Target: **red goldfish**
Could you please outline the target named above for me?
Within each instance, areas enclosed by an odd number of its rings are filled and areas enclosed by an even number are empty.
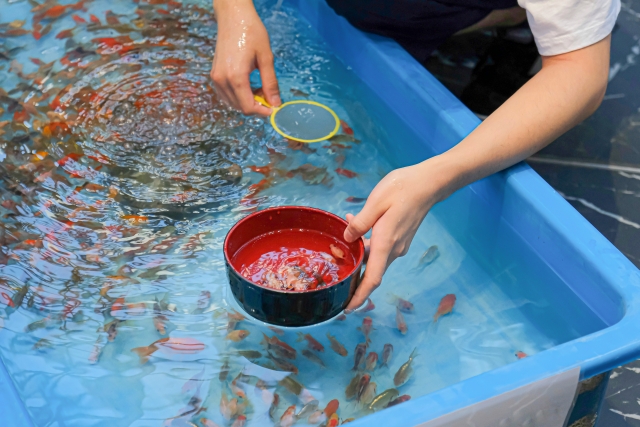
[[[300,332],[298,332],[298,337],[297,342],[304,341],[302,340],[307,340],[308,344],[308,347],[313,350],[321,352],[324,352],[324,346],[309,334],[303,334]]]
[[[354,365],[352,369],[354,371],[358,370],[363,360],[366,353],[367,345],[368,344],[363,343],[358,343],[354,352]]]
[[[357,175],[358,174],[350,170],[342,168],[336,168],[335,171],[337,173],[348,178],[355,178]]]
[[[377,364],[378,358],[378,354],[375,352],[370,352],[367,356],[366,361],[366,365],[365,369],[369,371],[373,371],[375,368]]]
[[[353,135],[354,133],[353,129],[344,121],[340,119],[340,123],[345,134],[349,135]]]
[[[522,359],[527,357],[529,356],[525,353],[521,351],[517,351],[515,354],[515,355],[518,359]]]
[[[401,311],[407,313],[412,313],[414,310],[414,306],[411,302],[393,294],[388,294],[388,302],[393,305],[394,305]]]
[[[325,416],[329,417],[336,413],[339,407],[339,400],[337,399],[333,399],[328,403],[323,412],[324,412]]]
[[[326,426],[327,427],[335,427],[339,425],[339,418],[337,414],[335,413],[331,415],[327,421]]]
[[[442,298],[440,302],[436,313],[434,316],[434,324],[442,316],[451,313],[455,304],[456,300],[456,296],[453,294],[447,294]]]
[[[403,335],[407,333],[408,329],[406,322],[402,313],[400,309],[396,308],[396,322],[398,330],[403,334]]]
[[[389,403],[387,407],[391,407],[397,405],[397,404],[405,402],[411,399],[412,398],[408,395],[402,395],[395,399],[390,402]]]
[[[291,405],[291,406],[287,408],[283,414],[280,419],[280,426],[283,427],[290,427],[297,421],[296,414],[296,407],[295,405]]]
[[[160,350],[164,352],[171,353],[193,354],[204,350],[205,345],[199,341],[192,338],[184,337],[186,338],[171,338],[167,337],[156,341],[148,346],[133,348],[131,351],[138,354],[142,363],[146,363],[151,355],[157,351]]]
[[[295,359],[297,354],[296,350],[284,342],[280,340],[274,336],[270,338],[263,333],[264,338],[261,343],[266,345],[267,349],[272,351],[278,355],[290,359]]]

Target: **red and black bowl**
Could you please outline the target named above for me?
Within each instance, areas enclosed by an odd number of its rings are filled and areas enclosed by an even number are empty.
[[[281,206],[258,211],[238,221],[229,231],[224,241],[224,253],[228,278],[233,295],[245,311],[257,319],[275,325],[295,327],[313,325],[327,320],[337,315],[345,308],[355,292],[358,285],[365,252],[363,241],[359,239],[352,243],[345,242],[342,235],[348,224],[345,220],[331,213],[319,209],[296,206]],[[296,232],[294,241],[289,242],[291,247],[306,247],[305,236],[322,234],[329,237],[341,245],[350,261],[349,267],[340,273],[337,281],[313,289],[298,291],[281,290],[263,286],[244,277],[241,273],[243,265],[248,259],[242,255],[249,252],[254,254],[259,253],[264,242],[269,241],[267,237],[280,233],[286,237],[292,229]],[[270,250],[265,244],[264,251]]]

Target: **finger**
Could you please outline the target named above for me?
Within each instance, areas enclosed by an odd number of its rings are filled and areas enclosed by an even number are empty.
[[[257,102],[254,98],[249,81],[249,77],[247,74],[246,78],[241,79],[237,78],[232,84],[232,88],[238,102],[238,108],[243,114],[248,115],[259,114],[257,115],[268,116],[271,114],[271,109]]]
[[[364,261],[365,265],[368,261],[368,260],[370,253],[370,239],[364,238],[363,238],[365,250],[363,263]]]
[[[353,242],[368,232],[382,215],[386,209],[379,203],[375,203],[371,198],[371,196],[359,214],[355,216],[349,214],[347,217],[349,224],[344,233],[344,239],[349,243]]]
[[[276,107],[281,105],[281,101],[278,83],[274,68],[273,53],[269,50],[268,52],[258,56],[257,61],[262,83],[262,88],[266,99],[269,104]]]
[[[380,286],[384,274],[387,268],[390,249],[386,247],[372,247],[364,277],[350,302],[345,310],[345,314],[349,314],[354,310],[361,306],[376,288]]]

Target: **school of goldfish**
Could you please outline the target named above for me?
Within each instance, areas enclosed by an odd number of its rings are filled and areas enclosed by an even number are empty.
[[[8,329],[18,310],[32,320],[22,330],[33,337],[33,352],[52,351],[61,339],[51,330],[72,331],[85,324],[96,330],[84,361],[99,365],[107,354],[120,348],[122,328],[140,328],[147,317],[155,338],[125,351],[144,367],[167,355],[176,357],[202,354],[210,344],[201,339],[175,334],[179,305],[171,291],[138,292],[147,283],[157,284],[175,275],[179,268],[167,260],[196,261],[215,239],[204,218],[233,210],[246,214],[267,203],[266,191],[292,179],[308,185],[330,188],[341,180],[360,180],[362,173],[345,168],[347,157],[359,141],[347,121],[341,120],[341,134],[314,146],[281,139],[263,119],[247,118],[223,105],[210,84],[208,73],[215,43],[215,18],[210,8],[171,0],[131,0],[129,13],[116,13],[91,0],[63,4],[55,0],[28,0],[30,16],[0,24],[0,101],[0,306],[0,328]],[[296,341],[286,342],[286,333],[275,327],[263,328],[233,309],[223,309],[209,290],[203,290],[194,299],[188,315],[225,319],[222,331],[227,353],[220,362],[217,378],[206,378],[204,370],[186,382],[181,392],[191,396],[179,414],[164,421],[164,426],[218,426],[214,418],[234,427],[241,427],[257,416],[255,400],[268,405],[268,418],[282,427],[305,423],[332,427],[355,419],[339,416],[348,401],[356,405],[358,417],[411,399],[400,391],[412,377],[419,353],[405,354],[394,364],[394,344],[375,342],[375,304],[371,299],[354,315],[363,321],[352,333],[362,336],[355,348],[346,348],[337,332],[320,336],[299,332]],[[318,370],[332,369],[332,358],[345,358],[353,356],[352,378],[343,394],[321,401],[298,380],[300,355]],[[417,316],[411,301],[392,295],[399,340],[409,331],[405,316]],[[275,371],[288,373],[280,379],[265,379],[237,368],[239,358]],[[457,296],[448,294],[432,310],[434,323],[453,312]],[[213,408],[201,389],[207,380],[220,395],[219,408]],[[436,261],[439,251],[435,245],[424,254],[416,268],[421,269]],[[320,166],[310,163],[308,156],[325,153],[331,161]],[[344,202],[363,205],[367,198],[349,195]],[[287,93],[296,99],[310,96],[298,88]],[[46,53],[24,59],[33,46]],[[250,349],[246,344],[258,335],[263,341]],[[329,250],[337,260],[344,255],[338,247]],[[376,373],[389,369],[389,383]],[[332,322],[346,322],[345,314]],[[10,2],[0,0],[3,10]]]

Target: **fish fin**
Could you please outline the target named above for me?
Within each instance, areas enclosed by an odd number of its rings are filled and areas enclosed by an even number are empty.
[[[297,337],[296,342],[300,342],[305,340],[304,334],[301,332],[297,332]]]
[[[417,356],[418,355],[417,351],[417,347],[416,346],[410,355],[409,358],[411,360]]]
[[[434,316],[433,321],[435,323],[437,323],[437,321],[440,316],[439,312],[438,314],[437,312]]]
[[[142,364],[144,364],[149,360],[149,356],[153,351],[148,347],[139,347],[131,349],[131,351],[136,353],[139,357]]]

